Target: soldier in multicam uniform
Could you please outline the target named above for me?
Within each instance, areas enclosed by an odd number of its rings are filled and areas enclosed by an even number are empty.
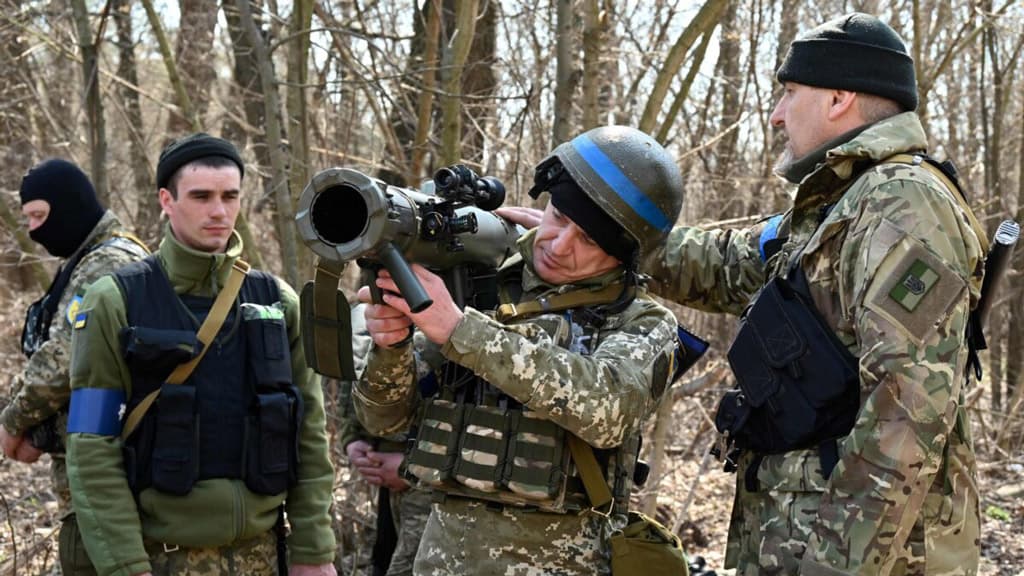
[[[976,574],[979,557],[979,504],[969,420],[963,406],[969,351],[965,336],[970,310],[976,305],[983,275],[983,243],[952,188],[919,156],[908,162],[893,160],[896,153],[923,154],[928,145],[918,115],[914,65],[897,33],[874,17],[853,13],[825,23],[794,42],[777,75],[785,90],[771,117],[772,124],[786,132],[789,142],[777,172],[799,187],[789,211],[744,230],[673,229],[665,248],[655,253],[647,268],[660,283],[659,294],[696,308],[739,315],[763,286],[802,267],[815,308],[854,360],[853,383],[859,382],[859,407],[854,393],[852,429],[835,443],[836,459],[831,473],[825,446],[773,454],[744,454],[740,459],[726,563],[740,574]]]
[[[59,543],[62,572],[67,575],[86,576],[95,573],[82,545],[72,509],[64,459],[63,438],[70,395],[69,364],[72,325],[86,288],[102,276],[144,256],[149,252],[122,225],[114,213],[102,207],[87,176],[75,164],[59,159],[49,159],[32,168],[23,178],[20,188],[22,211],[27,216],[30,237],[54,256],[65,259],[46,294],[30,308],[23,331],[22,348],[29,360],[24,369],[14,376],[11,386],[14,397],[0,415],[0,443],[6,456],[24,462],[34,462],[44,450],[51,452],[51,474],[62,520]],[[33,437],[42,444],[44,438],[49,446],[33,446]]]
[[[277,574],[285,555],[282,549],[285,510],[290,528],[286,571],[292,575],[334,575],[335,542],[329,514],[334,476],[328,453],[322,390],[306,365],[299,335],[297,294],[282,280],[237,263],[243,247],[233,228],[239,210],[243,163],[233,144],[203,133],[173,141],[161,154],[157,170],[160,203],[169,220],[158,253],[97,281],[87,292],[75,322],[70,373],[72,390],[68,428],[68,477],[86,548],[100,576]],[[241,275],[240,290],[224,309],[229,312],[202,355],[196,330],[202,320],[222,309],[214,298]],[[167,382],[177,366],[201,357],[186,380],[177,384]],[[122,428],[139,414],[138,427]],[[158,398],[147,410],[144,398]]]
[[[357,564],[366,576],[406,576],[412,574],[413,565],[426,522],[430,512],[431,502],[429,493],[412,487],[399,473],[408,437],[407,432],[400,432],[384,438],[375,437],[368,433],[355,416],[351,393],[352,382],[341,380],[339,398],[341,418],[338,435],[351,464],[365,481],[380,488],[377,509],[378,518],[372,554],[359,554]],[[363,372],[366,356],[372,343],[364,321],[364,305],[360,304],[352,308],[352,325],[354,365],[357,375]],[[381,534],[386,531],[394,531],[391,536]]]
[[[596,128],[558,147],[537,169],[533,194],[552,193],[539,228],[520,238],[519,252],[499,269],[497,283],[501,304],[496,310],[458,309],[441,280],[418,265],[412,267],[434,303],[421,313],[412,313],[385,271],[376,282],[385,292],[384,303],[367,307],[366,322],[374,341],[365,372],[352,391],[358,417],[371,433],[386,434],[407,429],[421,403],[417,439],[407,456],[407,469],[422,487],[433,489],[436,502],[420,544],[414,571],[418,574],[609,574],[608,535],[624,525],[642,423],[653,413],[670,381],[677,342],[675,320],[671,312],[647,297],[635,269],[641,255],[657,249],[675,220],[681,206],[682,180],[674,160],[651,138],[627,127]],[[611,509],[593,511],[569,456],[573,434],[593,448],[615,500]],[[424,401],[416,383],[433,372],[441,391]],[[412,325],[428,342],[410,338]],[[371,294],[364,286],[359,297],[368,302]]]

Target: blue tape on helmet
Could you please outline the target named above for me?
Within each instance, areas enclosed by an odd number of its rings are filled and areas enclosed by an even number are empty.
[[[766,243],[778,237],[778,229],[783,217],[783,214],[777,214],[768,220],[760,236],[759,243],[759,250],[761,259],[764,263],[767,259],[766,250]]]
[[[106,436],[116,436],[120,434],[122,427],[122,418],[125,407],[125,395],[124,390],[93,388],[72,389],[67,429],[68,433],[82,433]]]
[[[572,145],[583,159],[605,183],[613,191],[642,218],[655,228],[664,232],[668,231],[673,224],[655,203],[651,201],[590,138],[584,134],[579,136],[572,140]]]

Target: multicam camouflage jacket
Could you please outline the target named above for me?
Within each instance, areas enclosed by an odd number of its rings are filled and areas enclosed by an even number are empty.
[[[969,310],[976,305],[983,274],[983,249],[952,192],[922,166],[880,162],[898,153],[924,151],[927,142],[916,114],[904,113],[879,122],[826,153],[825,161],[801,182],[792,207],[781,219],[778,236],[787,238],[780,251],[762,264],[759,241],[765,222],[744,230],[704,230],[687,226],[674,229],[665,249],[652,257],[647,270],[659,281],[655,291],[678,302],[709,311],[740,313],[766,280],[786,272],[791,258],[797,258],[807,276],[815,304],[842,343],[859,359],[861,406],[853,431],[838,443],[840,461],[827,481],[822,475],[816,449],[765,456],[756,472],[760,490],[748,493],[742,479],[752,458],[742,460],[725,564],[741,574],[976,574],[979,551],[979,506],[970,426],[963,403],[968,348],[964,339]]]
[[[78,263],[63,294],[49,329],[49,339],[38,348],[22,371],[14,376],[11,387],[14,397],[0,415],[0,422],[12,435],[20,435],[58,412],[65,412],[70,396],[69,369],[72,326],[76,312],[89,285],[101,277],[131,262],[146,257],[144,249],[129,239],[115,237],[128,232],[113,212],[107,211],[101,218],[78,251],[90,251]],[[65,426],[59,426],[62,433]]]
[[[676,321],[670,311],[646,297],[639,297],[619,313],[611,315],[592,340],[574,339],[574,345],[565,348],[550,331],[562,314],[551,313],[503,324],[487,313],[467,307],[463,318],[444,347],[409,345],[389,349],[371,348],[366,370],[353,392],[357,415],[370,432],[385,433],[405,429],[416,414],[416,406],[420,401],[416,383],[426,374],[448,361],[466,367],[537,415],[582,438],[594,448],[615,448],[636,434],[645,420],[653,413],[668,383],[671,357],[676,345]],[[430,516],[416,562],[416,573],[523,573],[608,574],[608,567],[607,532],[624,524],[624,517],[612,515],[611,521],[595,514],[556,514],[469,499],[448,497]],[[581,286],[553,286],[543,283],[530,269],[533,232],[521,238],[523,302]],[[600,288],[622,276],[619,270],[582,285]],[[584,354],[578,346],[589,348]]]

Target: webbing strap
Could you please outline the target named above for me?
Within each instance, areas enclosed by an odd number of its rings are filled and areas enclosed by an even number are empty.
[[[971,226],[979,240],[983,254],[989,254],[989,243],[988,236],[985,230],[980,224],[958,185],[949,178],[943,171],[933,164],[924,155],[910,154],[903,153],[894,155],[886,159],[882,163],[899,163],[919,166],[927,170],[941,182],[952,194],[966,215]]]
[[[505,443],[504,439],[488,437],[470,433],[466,433],[462,439],[462,450],[478,451],[499,456],[503,455],[505,451],[503,449]]]
[[[345,380],[356,380],[352,354],[350,313],[347,307],[343,309],[339,306],[338,286],[343,265],[339,267],[321,259],[317,264],[314,275],[313,302],[313,336],[315,360],[320,373],[340,377]],[[341,352],[345,350],[350,351],[347,355]]]
[[[205,355],[212,341],[222,326],[251,267],[248,263],[238,259],[233,263],[231,272],[223,288],[218,295],[205,319],[197,333],[197,338],[202,345],[199,354],[187,362],[178,365],[164,382],[171,384],[181,384],[186,380]],[[159,395],[160,387],[144,397],[126,418],[121,435],[122,441],[130,437]]]
[[[613,496],[604,478],[591,446],[575,435],[567,432],[566,435],[572,455],[592,508],[596,512],[601,511],[606,514],[603,510],[607,507],[609,511],[613,500]]]
[[[502,467],[500,462],[496,465],[487,465],[460,459],[456,464],[454,472],[456,475],[478,480],[499,482],[500,480],[500,471]]]
[[[624,290],[623,284],[619,283],[613,283],[599,290],[581,289],[554,295],[548,298],[542,298],[517,304],[507,303],[499,306],[496,313],[496,318],[499,322],[506,323],[516,318],[543,313],[554,312],[575,308],[611,303],[618,299]],[[636,290],[632,286],[624,289],[627,290]]]
[[[410,465],[415,465],[422,466],[426,468],[444,471],[450,469],[452,462],[452,455],[448,454],[437,454],[425,451],[418,448],[414,448],[413,452],[410,456],[409,461]]]
[[[514,466],[507,482],[520,484],[535,485],[551,485],[553,473],[551,467],[543,468],[527,468],[519,466]]]

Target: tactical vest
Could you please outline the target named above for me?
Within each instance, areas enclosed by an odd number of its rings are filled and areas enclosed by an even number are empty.
[[[251,492],[269,495],[280,494],[296,481],[298,453],[298,431],[303,412],[301,396],[292,382],[290,349],[278,285],[272,275],[250,270],[242,286],[236,302],[206,354],[183,385],[163,382],[175,367],[200,352],[196,331],[212,306],[214,299],[176,294],[163,268],[153,255],[114,274],[126,303],[127,327],[121,331],[122,351],[133,382],[125,413],[129,413],[151,392],[160,388],[158,400],[144,416],[138,428],[126,441],[125,464],[130,486],[135,494],[151,486],[164,493],[187,495],[196,481],[217,478],[243,479]]]
[[[584,487],[572,464],[566,430],[526,407],[463,367],[447,362],[440,371],[440,391],[425,402],[406,457],[405,472],[420,485],[442,495],[469,498],[557,513],[575,512],[591,508]],[[589,307],[577,307],[530,317],[530,322],[540,325],[560,347],[585,355],[591,354],[600,330],[593,320],[597,317]],[[640,438],[637,433],[615,449],[593,450],[615,498],[614,512],[625,513],[640,448]]]

